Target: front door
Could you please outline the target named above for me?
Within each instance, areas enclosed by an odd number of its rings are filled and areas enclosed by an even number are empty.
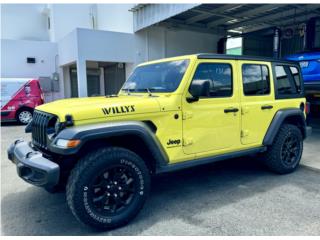
[[[206,81],[210,87],[208,91],[204,92],[197,102],[188,103],[184,98],[183,103],[183,149],[186,154],[197,154],[197,156],[201,156],[209,154],[219,153],[240,144],[240,111],[239,96],[237,91],[236,70],[236,66],[235,61],[211,60],[204,60],[198,62],[195,68],[192,81],[200,83]]]
[[[242,117],[241,122],[242,122],[241,131],[241,143],[244,144],[258,145],[262,144],[264,136],[273,118],[275,109],[274,106],[274,93],[270,90],[274,88],[271,80],[271,67],[270,63],[261,63],[249,61],[239,61],[239,67],[241,70],[241,108]]]

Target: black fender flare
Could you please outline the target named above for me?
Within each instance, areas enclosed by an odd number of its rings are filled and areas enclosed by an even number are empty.
[[[115,122],[96,124],[75,126],[66,128],[60,132],[58,134],[49,146],[50,151],[59,155],[70,155],[77,154],[85,143],[93,140],[104,139],[115,136],[119,136],[134,135],[141,138],[151,152],[156,161],[156,164],[160,166],[168,164],[168,157],[161,144],[153,132],[148,125],[142,122],[134,121],[125,121],[121,122]],[[62,148],[57,146],[56,143],[58,139],[64,139],[68,140],[75,139],[81,140],[80,144],[74,148]]]
[[[303,138],[305,138],[307,134],[306,133],[306,121],[304,113],[298,108],[291,108],[287,109],[282,109],[276,112],[276,113],[267,131],[263,140],[263,145],[266,146],[271,145],[279,130],[284,121],[288,118],[293,117],[297,117],[300,121]]]

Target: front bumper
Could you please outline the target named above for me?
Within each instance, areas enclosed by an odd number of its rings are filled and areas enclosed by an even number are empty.
[[[52,187],[58,184],[60,175],[60,169],[59,165],[42,156],[42,153],[33,149],[29,143],[21,140],[17,140],[9,147],[7,151],[9,160],[16,164],[18,174],[23,180],[36,186],[45,187]]]

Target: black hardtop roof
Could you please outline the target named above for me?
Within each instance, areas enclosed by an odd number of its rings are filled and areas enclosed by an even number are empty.
[[[201,54],[197,54],[197,58],[200,59],[220,59],[239,60],[243,60],[260,61],[275,62],[280,63],[284,63],[296,65],[299,64],[295,61],[294,61],[279,59],[267,57],[252,56],[246,55],[235,55],[219,54],[203,53],[199,53]]]

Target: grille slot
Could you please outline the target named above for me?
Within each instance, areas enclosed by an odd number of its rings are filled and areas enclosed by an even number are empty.
[[[54,118],[55,116],[51,114],[38,111],[34,111],[33,115],[32,126],[32,140],[33,144],[37,146],[42,148],[47,149],[47,139],[48,141],[47,133],[47,129],[50,119]]]

